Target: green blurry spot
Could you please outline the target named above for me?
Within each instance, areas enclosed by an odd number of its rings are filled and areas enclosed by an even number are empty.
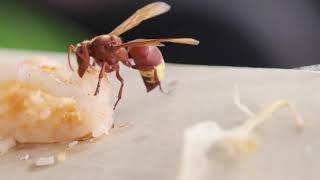
[[[39,12],[29,9],[18,4],[5,3],[0,6],[0,47],[8,48],[27,49],[37,50],[56,51],[67,51],[67,46],[71,43],[76,43],[82,41],[86,37],[85,33],[80,30],[74,25],[67,23],[63,20],[59,20],[44,13]]]

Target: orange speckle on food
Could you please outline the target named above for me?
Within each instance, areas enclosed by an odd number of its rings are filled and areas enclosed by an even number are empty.
[[[45,65],[41,65],[43,66],[40,66],[41,71],[51,73],[57,70],[57,68],[55,67]]]

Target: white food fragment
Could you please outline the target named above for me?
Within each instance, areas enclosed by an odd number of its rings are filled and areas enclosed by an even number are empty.
[[[46,166],[54,164],[55,161],[53,156],[48,156],[50,157],[41,157],[36,160],[35,165],[38,166]]]
[[[96,138],[101,136],[107,132],[108,130],[107,124],[102,124],[104,125],[100,124],[99,126],[95,128],[92,132],[92,137]]]
[[[15,142],[14,138],[10,137],[8,137],[0,139],[0,155],[3,155],[8,152],[8,150],[15,146],[16,144],[16,140]]]
[[[256,136],[253,130],[271,116],[274,112],[283,107],[287,107],[294,113],[296,120],[296,125],[304,125],[304,122],[293,106],[285,100],[279,100],[269,106],[251,117],[241,125],[228,130],[223,129],[218,123],[211,121],[207,121],[199,123],[189,128],[184,132],[183,141],[183,145],[181,163],[181,169],[177,180],[186,180],[203,179],[209,170],[209,161],[207,153],[214,150],[220,150],[231,158],[235,158],[239,157],[238,155],[251,153],[257,149],[257,141]],[[235,103],[242,111],[251,116],[248,108],[240,103],[239,95],[235,94]],[[306,146],[305,151],[312,151],[311,147]],[[220,155],[222,153],[214,153]]]
[[[69,149],[65,142],[71,142],[68,147],[72,147],[78,143],[73,140],[86,139],[94,131],[94,136],[104,135],[111,127],[113,123],[113,113],[111,103],[111,83],[107,78],[103,78],[101,86],[104,90],[99,93],[99,98],[93,95],[96,85],[95,80],[100,72],[92,69],[90,73],[85,73],[84,77],[80,78],[76,72],[73,72],[66,66],[57,62],[39,58],[32,59],[16,63],[11,67],[15,71],[10,70],[10,75],[4,74],[2,78],[1,87],[1,95],[2,101],[0,105],[0,113],[2,117],[2,125],[0,128],[0,136],[12,136],[18,142],[22,144],[45,143],[63,143],[67,153]],[[0,141],[0,154],[7,152],[14,144],[6,141]],[[24,159],[25,154],[20,154],[15,160]],[[31,156],[33,165],[39,156],[35,157]],[[57,153],[49,155],[54,156],[56,162]],[[58,78],[61,82],[55,82]],[[93,94],[89,97],[85,95]]]
[[[58,152],[57,158],[58,162],[64,162],[66,158],[66,153],[67,152],[63,151],[59,153]]]
[[[212,144],[214,144],[224,135],[223,131],[217,123],[209,121],[205,121],[197,124],[185,130],[183,138],[183,142],[181,162],[181,166],[180,173],[177,179],[180,180],[190,180],[203,179],[204,175],[208,170],[209,162],[206,155]]]
[[[19,159],[22,160],[28,160],[30,157],[30,155],[28,154],[25,155],[20,157]]]
[[[71,148],[78,144],[80,142],[77,141],[73,141],[69,143],[68,146],[70,148]]]
[[[33,93],[30,97],[30,100],[34,103],[39,105],[44,103],[45,101],[41,95],[41,91],[40,90],[38,91],[34,94]]]
[[[92,133],[92,137],[97,138],[103,135],[105,133],[102,131],[94,130]]]
[[[250,117],[253,117],[254,115],[254,113],[253,112],[249,110],[249,108],[241,103],[240,98],[239,89],[237,85],[235,85],[235,92],[234,97],[233,101],[234,99],[234,104],[243,112]]]

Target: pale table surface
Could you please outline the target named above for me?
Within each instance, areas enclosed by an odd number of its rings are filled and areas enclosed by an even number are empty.
[[[139,74],[126,68],[122,68],[122,72],[125,82],[124,96],[117,109],[114,116],[116,123],[131,122],[131,126],[121,129],[110,135],[93,142],[86,142],[76,146],[68,154],[65,162],[44,168],[36,168],[32,165],[36,157],[43,155],[51,155],[59,151],[60,145],[50,145],[32,146],[14,150],[4,156],[0,157],[0,179],[22,179],[26,180],[37,179],[57,180],[55,179],[80,180],[88,179],[133,180],[174,180],[179,170],[180,156],[183,132],[186,127],[207,120],[217,121],[226,128],[232,127],[247,118],[233,103],[234,85],[239,85],[241,100],[253,110],[256,111],[278,99],[286,99],[295,105],[307,123],[305,131],[298,135],[292,131],[292,121],[293,115],[287,110],[282,110],[276,113],[273,118],[256,131],[262,136],[257,152],[239,162],[229,170],[227,174],[216,175],[214,168],[211,172],[212,179],[263,180],[299,180],[303,179],[314,180],[319,179],[320,161],[320,120],[320,74],[300,71],[273,69],[217,67],[167,64],[165,86],[169,89],[173,89],[169,95],[162,94],[157,90],[147,94]],[[66,63],[66,54],[39,52],[29,52],[6,50],[0,50],[0,62],[18,61],[40,55],[44,55],[62,62]],[[119,84],[111,73],[110,77],[114,86],[115,95]],[[27,161],[22,161],[18,158],[25,154],[30,154],[31,158]],[[174,85],[170,83],[177,81]]]

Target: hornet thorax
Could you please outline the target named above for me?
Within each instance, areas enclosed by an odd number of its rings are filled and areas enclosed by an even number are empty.
[[[114,47],[122,44],[122,40],[117,36],[109,35],[102,35],[100,36],[95,37],[97,38],[92,39],[90,43],[89,44],[89,48],[90,56],[94,58],[98,64],[105,62],[111,65],[118,63],[118,61],[127,61],[128,59],[128,53],[126,49],[124,47],[118,48]]]

